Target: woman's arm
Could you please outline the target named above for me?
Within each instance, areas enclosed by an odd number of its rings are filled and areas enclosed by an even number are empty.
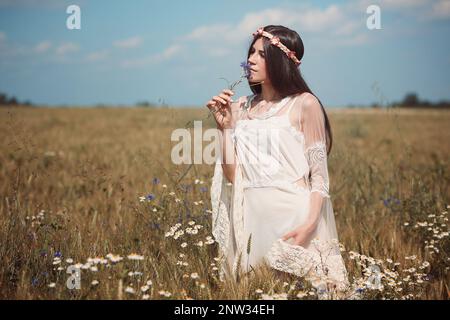
[[[307,219],[303,224],[293,231],[290,232],[283,237],[284,240],[294,237],[294,243],[297,245],[303,245],[308,242],[311,235],[316,229],[320,220],[320,216],[323,203],[325,197],[329,197],[329,183],[327,161],[325,118],[320,103],[313,95],[309,95],[304,99],[303,104],[300,108],[300,126],[304,135],[305,141],[305,154],[310,170],[310,177],[311,191],[309,211]]]
[[[305,225],[308,229],[315,230],[318,224],[324,197],[329,197],[329,182],[327,160],[326,133],[324,115],[320,104],[316,97],[310,95],[305,100],[303,105],[301,121],[305,139],[305,154],[310,170],[311,195],[310,200],[310,208],[308,218]]]

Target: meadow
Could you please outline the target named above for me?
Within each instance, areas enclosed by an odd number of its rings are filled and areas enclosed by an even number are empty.
[[[303,279],[279,274],[265,267],[235,283],[218,278],[217,247],[211,233],[211,205],[209,197],[213,166],[204,164],[190,166],[172,164],[170,154],[174,143],[170,139],[173,129],[184,127],[187,121],[206,118],[207,109],[140,108],[1,108],[0,115],[0,299],[318,299],[318,293]],[[328,110],[334,137],[333,149],[329,158],[330,190],[342,252],[348,271],[360,297],[367,299],[448,299],[450,295],[450,248],[448,215],[449,201],[449,168],[450,114],[448,110],[356,109]],[[382,286],[375,289],[363,285],[371,277],[372,265],[377,265]],[[66,272],[71,265],[80,269],[79,288],[67,288],[71,275]],[[202,127],[216,127],[210,118]]]

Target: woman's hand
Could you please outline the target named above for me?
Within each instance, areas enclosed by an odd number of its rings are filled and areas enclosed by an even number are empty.
[[[286,234],[282,237],[282,240],[285,241],[291,238],[295,238],[294,239],[293,245],[297,245],[305,247],[307,245],[315,230],[315,228],[306,225],[302,225],[300,226],[294,230]]]
[[[210,110],[213,114],[218,128],[222,130],[225,129],[229,129],[234,128],[234,122],[232,118],[231,105],[231,96],[234,95],[234,92],[228,89],[224,89],[219,96],[215,96],[210,100],[208,101],[206,105]]]

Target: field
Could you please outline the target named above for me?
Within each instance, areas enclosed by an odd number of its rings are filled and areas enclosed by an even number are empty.
[[[317,294],[305,281],[263,269],[236,284],[218,279],[216,260],[217,244],[212,241],[209,192],[213,166],[204,164],[191,166],[171,164],[171,131],[185,126],[187,120],[204,119],[207,113],[200,109],[144,108],[0,108],[0,299],[257,299],[262,298],[317,299]],[[448,299],[450,295],[450,248],[448,215],[449,195],[449,171],[450,111],[441,110],[376,110],[348,109],[328,111],[334,135],[333,149],[329,159],[330,189],[342,251],[350,276],[358,286],[358,293],[366,299]],[[372,289],[363,286],[372,263],[380,268],[382,288]],[[70,265],[81,267],[80,289],[67,287],[71,275],[65,272]],[[179,222],[181,229],[192,228],[176,237],[165,234]],[[215,127],[210,118],[203,127]]]

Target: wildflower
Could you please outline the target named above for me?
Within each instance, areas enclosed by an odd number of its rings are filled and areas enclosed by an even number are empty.
[[[187,247],[187,243],[185,242],[183,242],[180,246],[183,248]]]
[[[60,251],[56,251],[54,255],[54,257],[61,258],[62,256],[61,252]]]
[[[263,293],[263,290],[259,289],[257,289],[256,288],[255,293],[259,294]]]
[[[197,246],[202,247],[203,245],[203,241],[200,240],[200,241],[196,243]]]
[[[160,180],[159,179],[155,177],[154,179],[153,177],[152,184],[155,185],[156,185],[160,183]]]
[[[110,253],[111,254],[109,254],[106,256],[110,261],[114,263],[119,262],[124,259],[118,255],[114,255]]]
[[[251,77],[250,76],[250,71],[251,65],[247,62],[245,61],[240,63],[240,67],[242,67],[244,71],[244,76],[247,78]],[[239,81],[237,84],[236,82],[236,85],[240,83]],[[242,77],[241,78],[242,80]]]
[[[66,258],[66,263],[70,263],[68,264],[73,263],[73,259],[69,258],[67,260]]]
[[[127,286],[127,288],[125,290],[126,293],[135,294],[135,292],[134,288],[133,288],[129,286]]]
[[[126,257],[130,260],[143,260],[144,258],[144,256],[133,253],[131,254]]]
[[[200,277],[199,276],[198,273],[194,272],[196,273],[191,273],[191,277],[192,279],[196,279]]]
[[[95,286],[99,284],[99,281],[95,280],[94,279],[91,283],[92,286]]]
[[[208,188],[207,190],[207,187],[202,187],[201,186],[200,191],[204,193],[207,192]]]
[[[93,266],[89,269],[93,272],[97,272],[98,270],[99,269],[95,266]]]
[[[297,296],[299,299],[303,298],[307,296],[307,293],[306,293],[302,291],[301,291],[299,292],[298,292]]]
[[[192,225],[190,226],[195,225],[195,221],[190,221],[189,220],[188,225]]]
[[[171,293],[167,291],[163,290],[160,290],[159,293],[162,297],[163,296],[170,297],[171,295]]]
[[[149,286],[153,285],[152,284],[152,281],[150,280],[149,280],[145,283]]]
[[[150,286],[146,285],[141,287],[141,291],[145,293],[145,292],[149,290],[149,287]]]
[[[146,294],[142,296],[142,299],[145,300],[149,300],[150,296],[147,294]]]
[[[49,284],[48,287],[52,288],[56,287],[56,283],[53,282]]]
[[[148,194],[146,197],[146,199],[150,201],[154,199],[155,199],[155,195],[151,194]]]

